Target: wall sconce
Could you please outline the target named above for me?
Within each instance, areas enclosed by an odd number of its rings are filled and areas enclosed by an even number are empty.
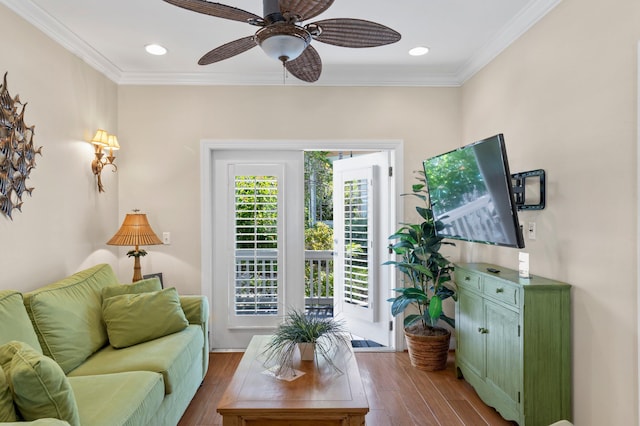
[[[95,157],[93,160],[91,165],[93,173],[97,178],[97,184],[99,192],[105,192],[101,179],[101,173],[103,168],[108,165],[113,166],[113,172],[117,172],[117,167],[114,163],[115,159],[113,152],[121,148],[120,147],[116,136],[108,134],[105,130],[99,128],[91,141],[95,149]],[[108,155],[104,156],[107,151]]]

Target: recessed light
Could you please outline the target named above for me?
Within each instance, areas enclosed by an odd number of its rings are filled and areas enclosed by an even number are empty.
[[[416,47],[410,50],[409,53],[412,56],[421,56],[426,54],[429,52],[429,48],[428,47],[418,46],[420,47]]]
[[[150,44],[145,46],[145,50],[150,54],[159,56],[163,55],[167,53],[167,49],[160,45],[156,44]]]

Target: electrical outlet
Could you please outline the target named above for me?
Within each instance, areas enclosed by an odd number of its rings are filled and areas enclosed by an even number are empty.
[[[527,226],[528,235],[528,239],[531,240],[536,240],[536,222],[528,222],[528,228]]]
[[[164,245],[168,245],[171,244],[171,239],[170,232],[163,232],[162,237],[163,243]]]

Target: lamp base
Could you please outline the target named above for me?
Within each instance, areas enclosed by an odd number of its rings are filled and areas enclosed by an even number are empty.
[[[140,259],[139,255],[134,258],[134,274],[132,280],[132,282],[136,282],[142,279],[141,268]]]

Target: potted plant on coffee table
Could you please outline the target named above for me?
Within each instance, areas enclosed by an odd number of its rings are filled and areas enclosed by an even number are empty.
[[[394,289],[398,296],[389,299],[392,315],[397,316],[411,307],[412,311],[404,317],[404,331],[411,362],[414,367],[430,371],[445,369],[451,334],[449,330],[437,325],[441,319],[453,327],[454,319],[447,316],[442,310],[442,302],[451,297],[456,298],[455,290],[446,284],[451,282],[451,272],[454,266],[439,252],[443,244],[454,245],[444,241],[436,235],[436,229],[445,225],[433,219],[433,213],[428,203],[424,173],[417,171],[419,183],[412,185],[412,194],[403,194],[417,197],[422,203],[415,208],[423,221],[413,224],[405,224],[395,233],[388,238],[397,241],[390,247],[401,259],[385,262],[386,265],[394,265],[403,275],[405,287]]]
[[[325,318],[314,315],[307,315],[303,310],[291,309],[286,315],[283,323],[279,325],[266,347],[264,352],[266,356],[265,364],[274,363],[277,367],[275,372],[276,376],[287,375],[294,371],[294,356],[297,349],[300,353],[300,360],[305,361],[314,360],[316,353],[323,357],[335,370],[340,371],[338,367],[332,362],[332,353],[341,346],[350,349],[351,339],[342,321],[331,318]]]

